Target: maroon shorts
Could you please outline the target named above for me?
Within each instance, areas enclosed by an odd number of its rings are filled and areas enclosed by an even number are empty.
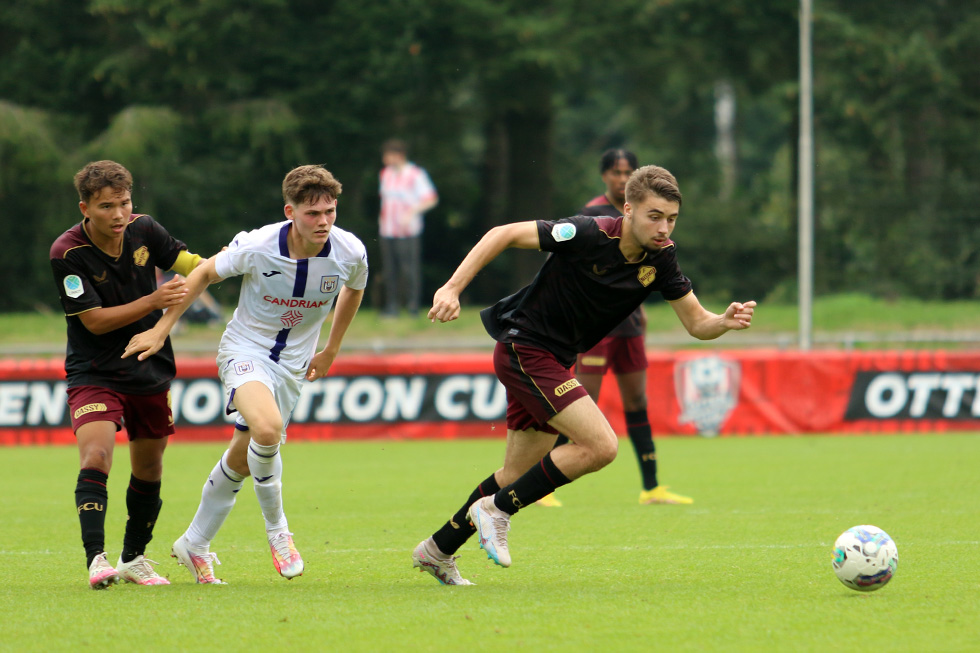
[[[648,364],[643,336],[627,337],[621,337],[609,336],[600,341],[597,345],[588,351],[578,356],[575,368],[575,373],[604,375],[610,369],[614,374],[625,374],[641,371],[648,368]]]
[[[72,429],[77,432],[78,428],[87,423],[99,421],[107,421],[115,423],[117,433],[125,424],[128,440],[145,439],[159,439],[172,435],[175,431],[170,402],[170,390],[151,395],[139,395],[125,394],[106,388],[95,386],[80,386],[67,389]]]
[[[579,398],[588,396],[587,390],[574,378],[570,370],[561,365],[551,353],[541,349],[519,344],[498,342],[495,347],[493,361],[496,375],[506,389],[508,403],[506,417],[507,429],[517,431],[532,429],[557,435],[556,430],[547,424],[548,420]]]

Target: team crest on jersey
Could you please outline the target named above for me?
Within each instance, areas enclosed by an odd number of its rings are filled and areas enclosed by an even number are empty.
[[[142,246],[133,253],[134,262],[137,266],[141,267],[145,266],[148,260],[149,256],[149,252],[147,246]]]
[[[302,322],[303,314],[297,311],[290,310],[283,314],[280,319],[283,325],[291,328],[296,326]]]
[[[322,276],[320,289],[322,293],[331,293],[336,290],[339,280],[339,275]]]
[[[235,362],[234,369],[237,375],[244,375],[250,373],[254,370],[253,363],[250,361],[245,361],[236,363]]]
[[[76,275],[69,275],[64,278],[63,283],[66,295],[71,298],[78,298],[85,292],[80,277]]]
[[[656,269],[652,266],[641,266],[638,270],[637,278],[644,287],[648,286],[656,279]]]
[[[553,239],[557,242],[561,242],[571,240],[576,234],[576,229],[575,225],[568,223],[562,223],[554,226],[551,233]]]

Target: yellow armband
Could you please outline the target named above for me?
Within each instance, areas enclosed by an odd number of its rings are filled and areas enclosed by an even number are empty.
[[[189,275],[195,268],[199,264],[202,259],[201,255],[192,254],[185,250],[181,250],[170,270],[172,270],[185,277]]]

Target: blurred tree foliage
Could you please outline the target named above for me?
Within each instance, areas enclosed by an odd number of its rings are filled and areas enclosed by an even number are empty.
[[[0,25],[0,238],[17,248],[0,260],[0,311],[57,305],[47,260],[51,240],[80,218],[70,176],[89,159],[116,158],[134,172],[136,209],[155,216],[195,251],[212,254],[239,232],[282,218],[280,180],[293,165],[323,162],[344,183],[339,224],[360,235],[377,261],[376,218],[380,142],[397,135],[409,141],[412,158],[428,169],[441,193],[441,204],[427,216],[425,290],[432,293],[487,228],[505,221],[568,216],[603,189],[596,166],[606,147],[629,146],[644,163],[661,163],[677,175],[686,199],[676,235],[684,268],[704,298],[793,299],[795,291],[798,31],[796,3],[696,0],[546,0],[534,4],[512,0],[34,0],[4,7]],[[817,168],[817,291],[955,298],[978,296],[980,212],[980,8],[958,1],[867,3],[815,0],[814,49]],[[541,262],[541,254],[512,252],[496,262],[472,284],[465,301],[487,303],[525,283]],[[735,155],[725,162],[719,154],[715,115],[719,84],[734,90],[736,100]]]

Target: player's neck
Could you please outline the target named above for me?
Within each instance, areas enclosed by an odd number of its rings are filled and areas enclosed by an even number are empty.
[[[92,227],[91,220],[85,217],[82,224],[82,227],[89,239],[95,246],[106,254],[114,258],[121,256],[123,247],[124,231],[117,237],[107,238],[102,235]]]
[[[619,243],[619,249],[628,263],[637,263],[643,260],[646,256],[647,252],[633,236],[631,223],[632,217],[625,217],[622,230],[622,234]]]

